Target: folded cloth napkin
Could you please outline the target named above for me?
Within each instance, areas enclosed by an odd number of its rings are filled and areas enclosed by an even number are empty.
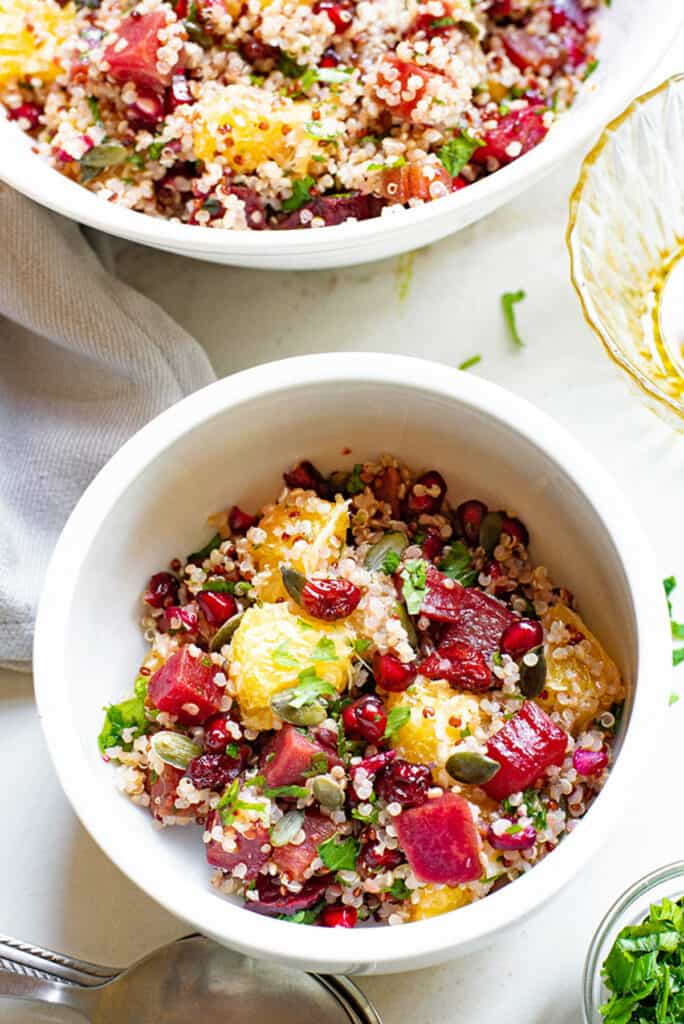
[[[204,350],[158,307],[107,272],[77,226],[49,212],[0,184],[0,665],[18,669],[29,668],[36,607],[46,566],[61,528],[81,494],[103,464],[129,436],[166,407],[215,378]]]

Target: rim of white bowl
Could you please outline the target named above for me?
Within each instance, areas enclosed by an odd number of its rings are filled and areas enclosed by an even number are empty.
[[[228,945],[252,955],[289,961],[303,968],[345,972],[393,970],[436,962],[461,948],[479,944],[529,915],[571,880],[611,830],[629,793],[629,779],[643,764],[644,752],[655,739],[660,714],[665,714],[671,669],[669,626],[663,592],[647,538],[610,476],[561,426],[525,400],[486,380],[417,358],[362,352],[299,356],[254,367],[218,381],[177,403],[135,434],[103,468],[81,498],[63,530],[48,569],[38,613],[34,650],[35,691],[42,725],[59,780],[78,817],[102,850],[131,880],[172,913]],[[582,824],[529,873],[485,899],[459,909],[457,931],[452,914],[396,927],[345,930],[310,928],[262,917],[217,897],[207,882],[206,892],[180,885],[173,897],[155,864],[143,863],[117,830],[88,785],[88,764],[75,717],[64,716],[64,646],[68,616],[81,565],[100,526],[102,510],[111,508],[139,474],[178,438],[223,410],[293,387],[332,381],[351,386],[365,382],[407,387],[471,406],[522,436],[554,461],[589,501],[610,535],[630,593],[637,635],[637,685],[629,726],[609,781]]]
[[[452,211],[460,209],[463,213],[463,226],[478,217],[477,211],[470,218],[468,211],[481,207],[486,212],[539,180],[566,156],[602,129],[605,123],[631,99],[684,24],[684,9],[679,0],[661,0],[658,17],[644,42],[644,52],[637,68],[631,63],[604,81],[599,69],[589,88],[601,87],[591,99],[589,110],[570,111],[561,131],[552,131],[544,141],[520,159],[468,187],[432,203],[396,214],[355,223],[307,230],[254,232],[209,230],[199,226],[173,223],[137,212],[112,206],[103,201],[83,204],[83,187],[74,183],[73,202],[47,194],[27,181],[21,169],[6,159],[0,167],[0,179],[37,202],[71,219],[122,238],[163,249],[182,250],[194,256],[249,258],[261,253],[279,256],[312,256],[332,250],[342,253],[378,236],[400,233],[446,217]],[[448,229],[435,237],[450,233]]]

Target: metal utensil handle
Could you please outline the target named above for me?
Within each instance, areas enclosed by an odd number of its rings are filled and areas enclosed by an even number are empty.
[[[96,995],[91,990],[112,980],[119,973],[115,968],[101,966],[68,957],[50,950],[19,941],[8,936],[0,935],[0,995],[66,1005],[84,1011],[92,1005],[91,995]]]

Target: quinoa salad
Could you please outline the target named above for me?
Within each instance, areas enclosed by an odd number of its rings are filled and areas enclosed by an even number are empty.
[[[460,190],[525,154],[541,142],[596,66],[597,10],[601,0],[132,0],[0,0],[0,99],[10,120],[32,135],[34,149],[55,169],[112,203],[173,221],[225,229],[311,228],[390,215]]]
[[[213,535],[204,547],[151,576],[142,595],[142,628],[150,649],[138,671],[133,696],[107,708],[99,743],[103,758],[115,767],[117,786],[161,828],[183,826],[196,830],[198,855],[206,857],[216,893],[236,898],[252,911],[299,923],[348,928],[367,922],[398,924],[424,919],[471,904],[529,871],[575,828],[608,778],[625,689],[619,670],[575,610],[573,595],[529,560],[527,528],[512,510],[492,509],[473,497],[450,505],[443,476],[434,469],[417,475],[390,455],[326,477],[305,460],[286,472],[280,497],[254,515],[235,505],[209,518]]]

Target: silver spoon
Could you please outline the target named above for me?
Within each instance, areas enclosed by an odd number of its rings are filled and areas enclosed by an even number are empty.
[[[186,1024],[193,1019],[240,1024],[259,1024],[273,1020],[287,1024],[382,1024],[375,1009],[358,988],[345,977],[308,974],[247,958],[200,935],[187,936],[160,948],[123,970],[100,966],[67,957],[0,935],[0,996],[40,1001],[76,1010],[94,1024]]]

